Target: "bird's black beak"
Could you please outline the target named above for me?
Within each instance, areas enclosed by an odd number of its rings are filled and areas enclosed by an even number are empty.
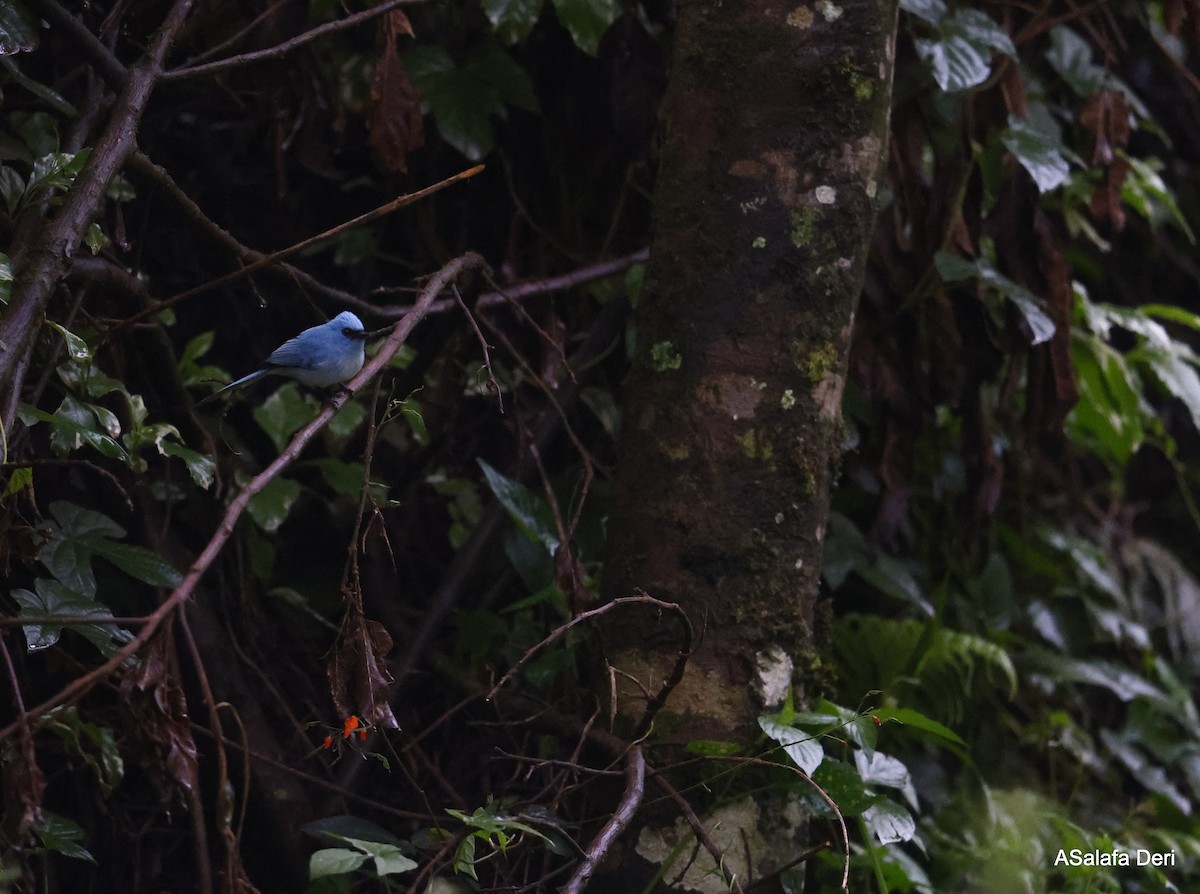
[[[364,330],[347,327],[343,327],[341,331],[344,337],[356,340],[365,340],[371,335]]]

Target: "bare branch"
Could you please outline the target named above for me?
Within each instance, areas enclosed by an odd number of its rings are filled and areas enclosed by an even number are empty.
[[[276,46],[243,54],[209,63],[174,69],[165,73],[161,79],[167,82],[208,75],[257,62],[281,57],[313,41],[332,33],[352,27],[385,14],[401,6],[415,4],[423,0],[389,0],[376,6],[342,19],[316,27]]]
[[[581,894],[596,867],[615,841],[632,820],[642,799],[644,790],[645,762],[641,747],[635,744],[630,748],[627,759],[627,786],[621,802],[613,815],[585,851],[586,857],[561,891],[565,894]]]

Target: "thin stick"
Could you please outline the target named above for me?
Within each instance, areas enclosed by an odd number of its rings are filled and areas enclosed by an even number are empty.
[[[735,894],[744,894],[744,890],[735,873],[730,873],[726,867],[723,853],[713,840],[689,803],[669,782],[662,774],[651,767],[650,772],[658,786],[672,799],[699,842],[709,853],[725,881],[726,887]],[[747,863],[747,873],[751,868]]]
[[[246,53],[209,63],[173,69],[164,73],[160,80],[168,82],[203,76],[264,60],[281,57],[313,41],[332,33],[352,27],[387,13],[403,5],[414,4],[422,0],[389,0],[376,6],[339,20],[321,25],[273,47]]]
[[[352,228],[373,221],[442,190],[455,183],[475,176],[484,170],[484,165],[478,165],[417,191],[400,196],[385,204],[314,236],[310,237],[281,250],[264,256],[246,266],[177,294],[135,313],[104,332],[99,341],[104,341],[115,332],[126,328],[169,307],[219,286],[233,282],[300,252],[319,242]],[[429,311],[423,307],[422,316]]]

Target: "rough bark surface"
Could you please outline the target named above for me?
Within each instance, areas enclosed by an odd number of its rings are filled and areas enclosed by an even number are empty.
[[[802,685],[816,664],[813,622],[830,485],[843,443],[840,410],[851,321],[860,288],[886,144],[896,13],[892,0],[787,5],[753,0],[722,4],[682,2],[667,102],[651,261],[637,311],[637,351],[626,391],[615,507],[609,525],[608,593],[619,596],[635,588],[681,603],[704,633],[702,643],[655,729],[673,738],[747,739],[764,704],[778,704],[792,681]],[[653,692],[674,659],[675,638],[631,626],[643,619],[630,619],[630,628],[613,631],[609,649],[612,662]],[[618,683],[618,712],[637,717],[645,698],[638,685]]]

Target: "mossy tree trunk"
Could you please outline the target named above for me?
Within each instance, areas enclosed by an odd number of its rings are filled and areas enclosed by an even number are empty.
[[[606,594],[624,596],[636,588],[683,605],[704,637],[656,724],[655,733],[676,742],[696,738],[752,742],[756,715],[778,705],[793,682],[801,700],[820,651],[814,616],[831,479],[843,444],[840,411],[852,319],[862,279],[886,145],[896,16],[893,0],[780,4],[751,0],[722,4],[681,0],[673,65],[664,112],[664,136],[650,265],[636,311],[636,356],[623,398],[623,428],[614,508],[610,518]],[[679,639],[661,636],[631,611],[609,628],[608,659],[652,692],[669,676]],[[645,690],[618,674],[618,714],[637,719],[645,704]]]

